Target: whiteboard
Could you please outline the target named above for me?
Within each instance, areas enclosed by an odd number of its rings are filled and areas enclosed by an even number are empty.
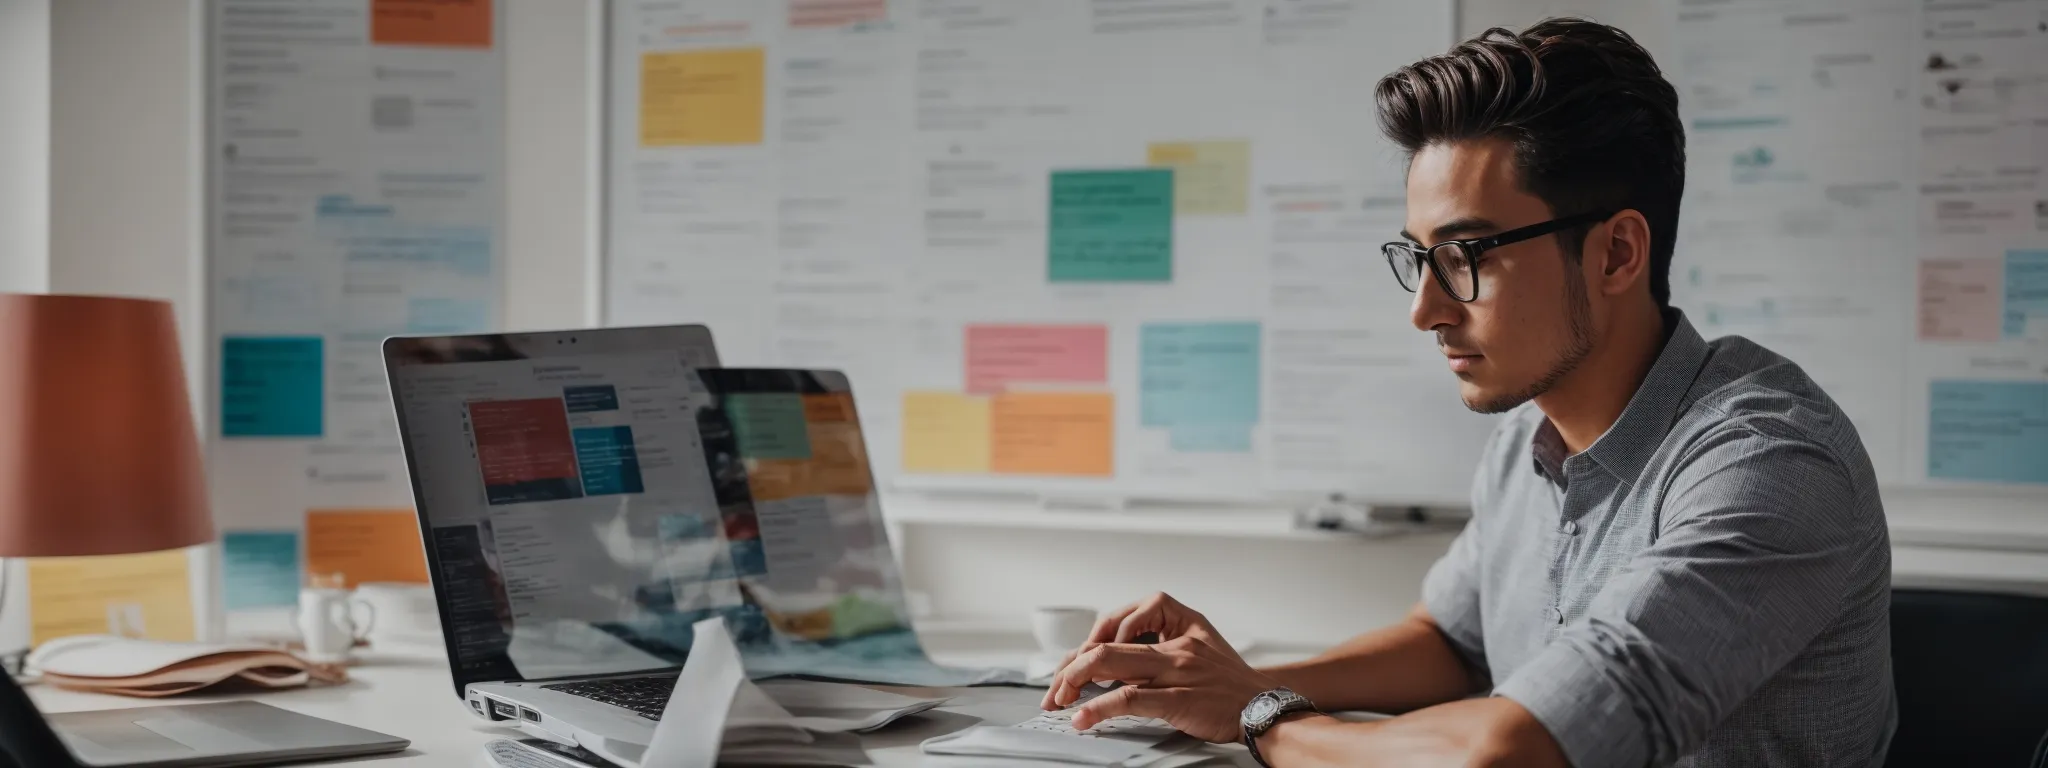
[[[1372,502],[1462,505],[1491,418],[1467,413],[1429,337],[1408,326],[1409,296],[1394,285],[1376,248],[1401,228],[1400,156],[1378,136],[1370,90],[1378,76],[1452,43],[1451,4],[1397,0],[1322,3],[934,0],[927,2],[620,2],[608,21],[604,318],[610,323],[707,322],[730,364],[840,367],[852,374],[878,469],[898,487],[1037,492],[1048,495],[1261,501],[1338,492]],[[1860,429],[1884,485],[1922,489],[2048,487],[2048,194],[2042,191],[2048,22],[2041,2],[1958,4],[1927,11],[1906,0],[1797,0],[1767,3],[1673,0],[1677,46],[1660,60],[1680,91],[1690,142],[1687,197],[1673,279],[1674,301],[1706,335],[1744,334],[1798,361],[1839,401]]]
[[[899,487],[1032,491],[1054,495],[1236,500],[1345,492],[1372,499],[1463,503],[1477,451],[1493,420],[1464,410],[1430,338],[1407,326],[1407,301],[1376,250],[1401,229],[1402,195],[1399,152],[1379,138],[1369,91],[1378,73],[1445,48],[1451,40],[1450,4],[1420,0],[1360,0],[1307,4],[956,0],[921,2],[622,2],[611,3],[608,92],[605,318],[608,323],[707,322],[728,364],[839,367],[851,373],[877,469]]]

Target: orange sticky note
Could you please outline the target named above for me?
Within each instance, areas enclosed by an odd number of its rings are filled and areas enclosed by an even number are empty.
[[[1114,397],[1107,393],[1009,393],[991,399],[991,466],[995,473],[1110,477],[1114,473]]]
[[[308,578],[350,589],[364,582],[396,582],[427,583],[429,579],[418,520],[411,510],[363,509],[332,509],[328,510],[309,510],[306,515],[305,568]]]
[[[493,0],[371,0],[371,41],[376,45],[489,48],[493,41]]]
[[[953,473],[988,473],[991,468],[991,409],[989,399],[948,392],[913,392],[904,393],[902,407],[902,466],[908,472]]]
[[[748,459],[747,464],[749,488],[756,501],[768,501],[805,496],[828,495],[866,495],[872,491],[871,474],[862,434],[854,420],[854,405],[850,395],[839,393],[802,395],[810,454],[807,459]]]
[[[763,48],[746,48],[647,53],[642,55],[640,91],[640,140],[644,147],[735,145],[762,143],[764,119],[765,56]]]

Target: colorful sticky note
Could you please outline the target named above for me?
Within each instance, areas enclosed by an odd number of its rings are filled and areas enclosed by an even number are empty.
[[[39,645],[59,637],[88,634],[105,634],[173,641],[195,640],[195,622],[187,550],[180,549],[132,555],[35,558],[28,560],[27,571],[31,644]]]
[[[407,300],[406,333],[440,335],[473,333],[487,330],[491,324],[490,318],[491,308],[489,302],[479,299],[460,299],[440,297],[423,297]]]
[[[2001,304],[2002,282],[2001,265],[1996,258],[1978,259],[1928,259],[1920,262],[1918,299],[1919,311],[1919,338],[1929,341],[1970,341],[1991,342],[1999,340],[2003,321]]]
[[[371,41],[376,45],[490,48],[493,40],[493,0],[371,0]]]
[[[2005,263],[2002,335],[2008,339],[2017,339],[2026,337],[2029,323],[2048,323],[2048,250],[2015,250],[2007,251]]]
[[[1140,328],[1140,366],[1141,424],[1148,427],[1175,427],[1192,424],[1254,424],[1260,420],[1260,325],[1255,322],[1216,322],[1212,323],[1149,323]]]
[[[643,147],[731,145],[759,144],[763,141],[765,53],[762,47],[647,53],[642,55],[640,90],[640,140]]]
[[[1169,282],[1172,278],[1174,195],[1174,172],[1170,169],[1055,171],[1050,180],[1048,251],[1050,282]]]
[[[2048,484],[2048,382],[1939,380],[1931,382],[1928,445],[1928,474],[1930,478],[2015,483]]]
[[[902,469],[907,472],[948,473],[988,473],[991,467],[991,406],[987,398],[944,392],[911,391],[904,394],[902,404]]]
[[[1172,427],[1169,432],[1171,450],[1183,453],[1249,453],[1253,450],[1252,424],[1228,423],[1224,424],[1183,424]]]
[[[991,400],[991,468],[995,473],[1108,477],[1114,474],[1114,397],[1108,393],[1046,393],[1010,393],[997,396]]]
[[[726,396],[724,406],[731,420],[741,456],[750,459],[809,459],[812,452],[806,423],[805,406],[802,396],[792,393],[735,393]]]
[[[1247,212],[1250,180],[1250,144],[1247,140],[1155,142],[1148,147],[1148,165],[1173,168],[1175,208],[1177,213],[1188,215],[1243,215]]]
[[[1072,383],[1103,384],[1107,382],[1108,352],[1108,328],[1103,325],[968,325],[965,335],[966,380],[968,392],[978,394],[1001,392],[1011,383]]]
[[[222,536],[224,608],[229,611],[294,606],[303,580],[300,568],[299,535],[292,531],[226,531]]]
[[[644,493],[643,478],[631,427],[627,425],[578,428],[572,431],[583,487],[583,493],[588,496]]]
[[[221,382],[221,433],[223,437],[317,437],[322,435],[324,398],[324,347],[322,337],[230,337],[223,338]]]
[[[382,509],[329,509],[307,511],[305,522],[305,571],[309,580],[351,589],[363,582],[393,582],[428,583],[428,576],[419,523],[413,511]]]
[[[533,398],[516,400],[476,401],[468,404],[466,414],[489,505],[495,505],[579,498],[582,494],[579,472],[580,465],[563,398]]]

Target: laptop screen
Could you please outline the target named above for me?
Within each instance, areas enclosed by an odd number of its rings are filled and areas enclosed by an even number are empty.
[[[465,337],[462,354],[447,353],[449,339],[394,339],[387,343],[387,361],[458,692],[469,683],[558,678],[673,668],[687,657],[693,623],[709,616],[724,616],[754,675],[790,674],[937,685],[991,681],[980,671],[942,669],[928,660],[909,625],[907,604],[882,521],[850,385],[839,372],[718,368],[708,331],[676,329],[610,329],[522,336]]]

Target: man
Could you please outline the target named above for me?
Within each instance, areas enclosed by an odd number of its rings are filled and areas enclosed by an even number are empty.
[[[1409,154],[1406,231],[1384,250],[1403,286],[1414,292],[1412,324],[1436,335],[1468,408],[1507,415],[1486,448],[1473,485],[1473,519],[1425,579],[1421,601],[1401,623],[1358,637],[1305,663],[1250,669],[1200,615],[1162,594],[1108,616],[1059,674],[1045,706],[1069,706],[1091,680],[1130,683],[1090,701],[1073,717],[1076,728],[1125,714],[1160,718],[1211,742],[1244,741],[1267,766],[1364,765],[1880,765],[1896,717],[1888,662],[1889,542],[1873,472],[1857,433],[1838,407],[1794,364],[1740,337],[1707,342],[1667,300],[1685,161],[1676,94],[1646,52],[1621,30],[1585,21],[1559,19],[1515,33],[1500,28],[1385,77],[1376,90],[1383,128]],[[1319,714],[1346,709],[1406,713],[1378,723],[1347,723]],[[1131,644],[1142,633],[1157,633],[1158,644]]]

